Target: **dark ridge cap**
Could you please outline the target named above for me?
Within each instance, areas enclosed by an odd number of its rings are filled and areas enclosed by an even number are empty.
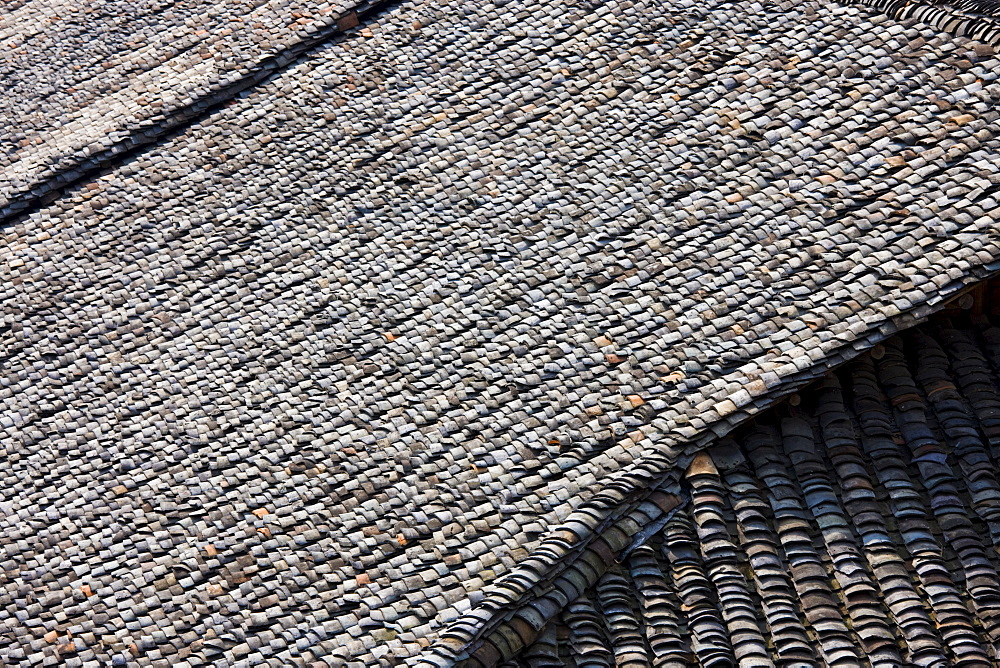
[[[620,529],[655,492],[668,497],[667,491],[676,489],[673,482],[694,459],[696,454],[779,402],[898,333],[921,324],[979,283],[1000,274],[1000,261],[972,268],[963,278],[950,282],[926,301],[872,328],[859,338],[845,343],[836,351],[800,373],[790,376],[759,400],[709,424],[700,432],[672,445],[662,442],[657,450],[616,475],[557,527],[553,528],[535,551],[493,585],[483,601],[453,622],[420,657],[420,666],[446,666],[487,667],[515,657],[529,642],[518,648],[498,647],[499,639],[511,636],[514,618],[527,617],[529,607],[537,618],[539,610],[544,608],[546,620],[558,614],[553,597],[560,600],[558,582],[570,576],[581,558],[595,551],[608,566],[631,546],[629,538],[642,530],[640,525],[630,535],[618,536]],[[581,518],[601,517],[588,535],[582,536],[566,528],[572,523],[587,525]],[[496,584],[511,584],[506,593],[497,592]],[[613,533],[616,544],[610,544],[604,536]],[[536,635],[545,624],[536,619]],[[660,507],[667,514],[674,510]]]
[[[78,146],[73,156],[65,155],[60,160],[71,159],[70,164],[46,175],[45,171],[28,186],[8,198],[0,208],[0,227],[4,227],[24,218],[60,197],[64,191],[99,172],[117,165],[138,152],[171,137],[204,119],[248,89],[266,81],[294,63],[306,53],[338,36],[342,35],[370,20],[383,10],[397,4],[398,0],[361,0],[350,9],[319,26],[312,34],[305,34],[282,50],[267,55],[246,73],[233,82],[217,81],[200,92],[188,103],[170,110],[164,119],[157,120],[149,119],[124,130],[125,136],[93,153],[87,153],[92,146]]]
[[[891,12],[900,11],[908,7],[916,7],[922,5],[938,7],[966,16],[976,16],[990,18],[1000,18],[1000,1],[996,0],[920,0],[916,2],[909,0],[855,0],[856,3],[879,7],[880,9],[887,10]]]

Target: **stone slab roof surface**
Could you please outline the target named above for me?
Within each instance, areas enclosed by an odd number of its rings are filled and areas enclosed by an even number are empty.
[[[706,5],[694,2],[531,3],[405,2],[382,8],[341,37],[322,43],[217,108],[154,134],[155,143],[59,179],[37,172],[42,196],[29,178],[0,233],[0,402],[0,568],[0,658],[11,665],[86,664],[450,665],[476,650],[490,633],[506,633],[515,613],[535,604],[535,632],[562,609],[550,585],[579,555],[607,554],[646,518],[670,512],[678,463],[794,388],[924,317],[962,289],[998,269],[998,61],[989,44],[863,7],[804,2]],[[63,96],[63,70],[52,53],[46,80]],[[13,118],[48,108],[37,100],[9,104]],[[48,122],[25,120],[25,137]]]
[[[937,322],[892,340],[796,398],[795,404],[765,413],[735,439],[721,440],[693,459],[678,490],[686,500],[647,542],[602,574],[586,594],[570,603],[512,665],[549,666],[829,665],[994,666],[1000,634],[1000,580],[996,550],[1000,543],[1000,447],[1000,330],[984,322],[976,326]]]

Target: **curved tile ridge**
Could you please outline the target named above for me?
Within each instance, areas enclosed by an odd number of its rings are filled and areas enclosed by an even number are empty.
[[[251,3],[219,0],[209,8],[200,0],[191,0],[167,15],[177,18],[164,24],[161,7],[154,4],[132,29],[116,37],[131,47],[118,53],[104,51],[80,54],[80,63],[55,63],[49,80],[19,82],[48,92],[35,107],[27,107],[12,97],[1,117],[7,128],[0,138],[0,220],[0,224],[54,198],[62,188],[142,147],[153,143],[278,72],[315,46],[359,25],[360,21],[390,3],[386,0],[335,0],[323,3],[256,1]],[[66,20],[75,18],[75,8],[54,3],[30,3],[0,27],[0,35],[7,45],[39,45],[38,49],[53,49],[52,33],[61,30]],[[86,35],[100,43],[100,15],[91,22],[80,18]],[[0,69],[8,79],[21,74],[24,66],[9,57]],[[61,74],[78,68],[92,80],[76,81]],[[67,100],[58,86],[74,92]],[[146,35],[150,27],[160,32],[152,36]],[[13,82],[6,89],[17,92]]]
[[[491,666],[511,657],[532,644],[538,635],[559,613],[588,589],[595,586],[622,553],[626,553],[634,537],[645,527],[653,526],[658,530],[681,504],[680,496],[657,490],[622,514],[603,519],[595,512],[589,516],[589,522],[568,521],[559,532],[559,548],[550,543],[544,544],[520,564],[508,577],[515,582],[523,583],[530,577],[543,582],[534,586],[543,593],[522,607],[513,607],[513,613],[503,615],[503,609],[492,610],[484,605],[455,622],[439,642],[445,646],[452,645],[456,653],[462,649],[463,637],[475,637],[482,626],[484,639],[479,642],[464,665],[475,666]],[[454,657],[439,652],[436,665],[452,665]],[[592,540],[582,541],[589,531],[596,531]],[[495,624],[483,626],[492,616]]]
[[[968,274],[928,297],[928,301],[883,322],[875,330],[862,332],[855,341],[833,350],[815,364],[790,374],[755,403],[739,406],[723,419],[717,418],[698,433],[685,432],[687,439],[668,432],[646,455],[615,474],[559,526],[551,530],[534,551],[507,574],[483,590],[484,596],[478,605],[451,623],[432,646],[419,656],[418,666],[491,666],[517,654],[563,607],[599,578],[603,571],[589,581],[571,589],[575,594],[570,600],[547,585],[588,558],[607,565],[616,560],[645,525],[629,519],[629,513],[642,515],[640,508],[660,507],[659,516],[667,515],[682,502],[674,493],[680,474],[700,451],[783,398],[901,331],[917,325],[941,308],[967,286],[994,276],[998,268],[992,264],[971,268]],[[840,629],[838,621],[820,623],[831,634],[827,650],[834,658],[834,662],[859,660],[851,656],[853,644],[846,640],[847,628]],[[526,633],[520,643],[505,645],[506,651],[498,651],[495,642],[514,619],[530,619],[533,631]],[[807,589],[817,587],[816,581],[802,584]]]
[[[989,643],[991,617],[983,604],[986,569],[970,560],[972,536],[952,531],[960,524],[952,507],[972,493],[975,480],[963,475],[952,481],[955,494],[946,494],[948,470],[926,468],[920,455],[911,459],[906,450],[919,435],[918,390],[895,359],[899,340],[920,342],[905,360],[920,382],[937,373],[941,359],[916,332],[875,350],[849,369],[830,375],[784,407],[771,412],[737,439],[723,439],[693,458],[682,485],[691,494],[691,511],[680,510],[629,558],[629,572],[613,569],[580,597],[600,614],[591,629],[608,656],[639,666],[661,658],[654,645],[639,642],[639,624],[653,625],[673,637],[666,651],[676,665],[789,665],[992,666]],[[878,360],[898,410],[910,414],[897,421],[879,385],[873,360]],[[949,428],[927,416],[926,427],[940,440]],[[937,339],[946,339],[937,319],[922,332]],[[560,637],[574,642],[556,621],[558,654]],[[962,511],[977,529],[981,525],[968,508]],[[653,546],[659,542],[664,558],[658,564]],[[659,602],[660,609],[643,604],[647,596]],[[967,601],[978,599],[974,611]],[[853,393],[852,407],[844,398]],[[578,665],[563,660],[555,665]]]
[[[915,20],[958,37],[963,37],[980,42],[986,47],[1000,46],[1000,13],[995,2],[973,2],[942,0],[926,0],[915,2],[911,0],[841,0],[844,4],[866,6],[899,20]]]

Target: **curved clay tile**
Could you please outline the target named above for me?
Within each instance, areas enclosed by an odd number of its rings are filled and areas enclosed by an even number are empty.
[[[720,668],[736,665],[726,628],[718,609],[719,605],[717,594],[706,575],[700,554],[698,540],[688,512],[678,511],[664,528],[662,549],[671,567],[670,577],[677,588],[682,610],[686,613],[688,627],[692,634],[692,644],[698,662],[705,667]]]
[[[894,340],[885,344],[885,355],[877,364],[878,379],[894,408],[894,415],[924,486],[930,495],[933,512],[950,547],[957,553],[963,569],[967,588],[975,604],[977,613],[990,640],[996,645],[1000,640],[1000,577],[986,553],[986,548],[980,536],[968,517],[968,511],[961,498],[957,479],[947,462],[947,454],[929,427],[923,401],[906,366],[901,344]]]
[[[867,569],[848,520],[842,511],[834,489],[823,462],[816,456],[812,425],[804,419],[796,417],[783,420],[781,424],[782,443],[802,491],[805,503],[820,529],[820,534],[833,563],[834,575],[841,588],[851,622],[872,664],[882,666],[899,665],[900,661],[895,634],[889,623],[879,592]]]
[[[563,614],[563,619],[570,631],[568,643],[577,666],[589,668],[611,668],[615,665],[614,656],[604,632],[600,617],[593,605],[586,597],[581,597],[567,606]]]
[[[691,651],[689,643],[682,635],[681,625],[677,615],[677,600],[660,567],[654,549],[646,544],[635,549],[628,558],[629,573],[638,595],[646,638],[653,656],[652,665],[656,668],[681,668],[687,665],[691,658]]]
[[[736,517],[740,548],[746,553],[778,662],[784,665],[815,665],[816,658],[812,650],[813,642],[799,617],[797,595],[780,551],[778,540],[770,524],[771,512],[749,470],[746,460],[738,446],[733,441],[726,441],[711,450],[713,460],[720,471]]]
[[[925,594],[935,615],[944,642],[956,660],[969,665],[989,665],[987,652],[983,646],[972,617],[956,584],[931,526],[931,512],[924,504],[920,489],[910,476],[902,448],[895,440],[896,428],[877,382],[874,364],[867,356],[854,366],[851,373],[851,383],[854,393],[854,407],[861,429],[861,443],[881,486],[892,491],[888,496],[887,502]]]
[[[950,448],[962,471],[961,479],[957,482],[965,487],[971,497],[973,510],[986,523],[993,546],[1000,546],[1000,485],[996,473],[996,468],[982,440],[975,420],[949,374],[949,360],[945,352],[933,337],[921,330],[915,330],[907,339],[912,342],[916,361],[915,377],[919,382],[945,437],[946,443]]]
[[[750,593],[750,587],[740,569],[741,559],[731,538],[723,514],[725,491],[717,470],[709,454],[704,452],[697,455],[688,469],[687,478],[692,490],[692,511],[706,571],[718,593],[719,605],[728,629],[735,656],[741,665],[772,666],[765,639],[757,620],[759,616]]]
[[[855,638],[843,620],[839,602],[830,585],[830,577],[814,544],[809,524],[809,515],[797,486],[789,476],[791,467],[786,457],[777,448],[778,437],[771,429],[757,428],[747,436],[744,445],[757,477],[764,484],[775,527],[787,560],[804,615],[818,636],[819,650],[827,664],[833,666],[857,666],[863,659],[857,650]]]
[[[973,335],[969,332],[949,327],[939,330],[939,338],[943,343],[949,358],[953,377],[961,391],[962,395],[972,408],[978,422],[979,428],[986,439],[990,454],[994,462],[1000,461],[1000,393],[994,384],[988,359]]]
[[[648,657],[649,653],[639,620],[633,611],[634,591],[631,585],[622,575],[617,567],[606,572],[598,582],[596,589],[598,605],[603,614],[605,623],[615,656],[615,664],[617,668],[648,668],[651,664]]]
[[[1000,24],[995,2],[959,2],[944,0],[919,0],[915,2],[911,0],[845,0],[845,4],[861,4],[875,9],[900,20],[915,19],[920,22],[950,33],[962,36],[987,44],[1000,45]]]
[[[540,632],[535,642],[523,654],[524,661],[533,668],[560,668],[565,665],[559,654],[558,640],[555,623],[550,623]]]
[[[984,343],[985,353],[988,357],[994,372],[1000,371],[1000,327],[991,326],[984,328],[982,334]]]
[[[19,586],[0,602],[0,663],[83,663],[229,663],[493,665],[521,652],[669,509],[639,509],[688,457],[792,391],[938,308],[948,296],[1000,269],[995,159],[1000,153],[1000,60],[964,40],[820,0],[769,3],[403,0],[356,27],[351,15],[287,16],[286,9],[337,0],[139,0],[176,8],[186,52],[167,66],[232,64],[235,88],[184,90],[155,57],[132,79],[127,68],[156,44],[182,47],[169,31],[118,49],[130,63],[79,62],[81,54],[0,39],[27,86],[4,86],[0,140],[18,163],[8,205],[18,207],[0,242],[0,561]],[[832,657],[837,638],[854,643],[842,620],[816,614],[807,542],[816,538],[806,515],[800,545],[791,517],[775,523],[811,622]],[[45,99],[65,131],[48,143],[11,114],[20,93],[82,80],[114,104],[66,107],[68,88]],[[33,0],[9,29],[59,35],[71,18],[47,15],[52,3],[85,9],[99,1]],[[146,108],[129,110],[129,87],[104,95],[119,74],[148,90],[149,112],[167,120],[145,134]],[[719,612],[720,643],[698,645],[705,660],[735,662]],[[291,36],[349,34],[297,58]],[[245,18],[261,18],[260,49],[221,48],[258,29]],[[87,14],[77,44],[100,47],[88,28],[115,14]],[[64,191],[58,184],[93,169],[103,174]],[[231,99],[250,77],[263,83]],[[51,626],[59,642],[34,637]]]
[[[907,663],[918,666],[946,666],[947,662],[939,636],[919,594],[913,585],[905,562],[896,551],[896,544],[890,535],[888,526],[880,511],[873,485],[865,466],[865,459],[858,445],[855,433],[845,406],[839,381],[833,375],[824,382],[818,398],[817,412],[823,444],[836,473],[836,487],[840,489],[844,507],[859,538],[863,553],[881,592],[881,598],[889,609],[908,649]],[[818,455],[813,461],[820,462]]]

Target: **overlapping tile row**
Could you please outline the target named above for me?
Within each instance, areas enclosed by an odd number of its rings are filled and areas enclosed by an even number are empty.
[[[64,659],[166,665],[214,662],[447,663],[465,651],[503,654],[530,643],[638,540],[649,523],[671,520],[672,493],[693,449],[770,405],[781,393],[883,339],[996,269],[997,60],[971,43],[850,8],[811,3],[752,4],[717,12],[701,3],[444,3],[395,5],[349,39],[328,45],[211,116],[2,230],[0,300],[3,308],[0,442],[7,465],[0,471],[3,661],[28,664]],[[696,599],[721,562],[688,562],[677,565]],[[773,533],[793,545],[797,529],[791,519]],[[808,554],[792,585],[809,582]],[[825,646],[839,652],[833,625]]]
[[[1000,486],[997,479],[997,470],[987,450],[976,421],[949,374],[949,359],[940,345],[934,340],[918,331],[914,335],[914,346],[922,352],[915,370],[915,377],[927,398],[927,404],[945,436],[944,444],[960,465],[961,477],[968,491],[973,510],[987,526],[992,543],[1000,543]],[[983,364],[980,368],[983,380],[988,379],[986,361],[980,356],[976,356]]]
[[[678,668],[685,665],[688,657],[687,640],[682,637],[676,601],[664,574],[659,567],[655,551],[647,543],[636,548],[628,557],[628,571],[638,593],[642,621],[654,666],[658,668]]]
[[[663,530],[662,549],[669,571],[669,579],[673,582],[680,609],[686,612],[684,616],[688,633],[684,634],[683,627],[673,632],[681,637],[687,636],[695,658],[704,665],[726,665],[733,661],[732,645],[728,639],[718,596],[707,576],[693,525],[688,514],[682,511],[672,518]]]
[[[955,381],[974,413],[993,460],[1000,460],[1000,394],[991,381],[989,355],[971,340],[967,332],[956,329],[946,329],[941,332],[941,341],[947,349]],[[997,330],[990,329],[983,333],[986,351],[993,347],[991,342]]]
[[[789,571],[781,555],[780,539],[768,519],[774,516],[747,464],[741,449],[735,442],[727,440],[717,445],[712,451],[712,460],[721,470],[730,505],[735,517],[738,539],[750,567],[755,588],[758,592],[764,621],[769,632],[776,659],[781,665],[814,662],[816,657],[812,649],[813,640],[799,615],[796,591],[808,592],[815,602],[819,593],[806,582],[801,569]],[[827,606],[811,605],[805,616],[819,634],[821,653],[831,665],[836,664],[836,657],[846,652],[850,659],[852,653],[845,628],[819,630],[824,613],[831,619],[836,619],[836,606],[831,596],[826,596]]]
[[[5,83],[0,121],[0,222],[47,199],[51,200],[61,187],[121,159],[124,154],[153,142],[219,104],[230,102],[238,93],[271,77],[317,44],[354,27],[384,4],[374,0],[326,0],[319,2],[296,0],[143,0],[137,3],[111,0],[83,3],[60,0],[36,0],[0,13],[0,73]]]
[[[911,373],[906,366],[900,341],[894,341],[892,345],[887,345],[884,356],[876,366],[878,378],[894,408],[893,413],[924,487],[930,498],[931,508],[948,544],[955,552],[964,571],[967,588],[988,636],[996,641],[1000,609],[1000,580],[990,553],[995,551],[988,542],[989,532],[984,536],[970,516],[972,510],[959,493],[966,483],[954,471],[948,459],[948,453],[937,434],[932,431],[923,399],[917,392]]]
[[[618,568],[607,570],[599,580],[595,589],[596,597],[614,649],[614,666],[626,668],[647,668],[651,665],[648,646],[641,630],[641,624],[632,608],[628,583],[620,573]]]
[[[958,475],[968,467],[962,447],[951,448],[933,471],[927,471],[928,433],[940,438],[953,428],[919,413],[922,402],[947,401],[951,410],[969,400],[955,387],[1000,388],[1000,368],[978,367],[976,385],[955,381],[971,371],[961,360],[983,359],[983,329],[941,319],[898,338],[809,388],[793,403],[768,412],[735,438],[722,440],[697,456],[687,468],[684,490],[690,495],[689,510],[680,511],[633,556],[637,566],[605,577],[613,582],[614,604],[601,606],[608,583],[589,590],[573,606],[588,609],[588,651],[623,657],[644,629],[648,638],[671,638],[665,646],[649,642],[645,657],[632,656],[633,665],[693,665],[854,665],[989,666],[995,662],[997,649],[989,590],[1000,582],[995,569],[999,544],[981,529],[989,523],[970,505],[958,510],[959,498],[974,498],[979,477]],[[557,639],[549,655],[562,657],[562,665],[574,665],[559,645],[572,640],[562,629],[569,617],[565,611],[547,626],[544,637]],[[984,561],[969,558],[971,534],[954,532],[965,525],[981,531]],[[985,432],[989,425],[970,418],[969,429],[957,429],[963,439]],[[940,480],[952,478],[954,498],[944,499]],[[934,384],[928,392],[913,383],[914,377]],[[973,614],[963,602],[971,598],[976,606]]]
[[[490,665],[516,655],[539,635],[560,611],[577,599],[588,588],[597,586],[600,593],[600,607],[607,614],[616,614],[619,621],[615,633],[623,639],[615,653],[615,663],[629,663],[645,655],[634,632],[634,622],[621,605],[620,588],[621,578],[616,576],[616,561],[629,556],[633,548],[638,548],[655,532],[670,522],[681,501],[676,495],[657,490],[624,516],[611,523],[601,523],[601,531],[593,541],[581,541],[579,536],[585,534],[580,527],[564,529],[560,538],[570,551],[555,552],[541,547],[518,566],[520,570],[546,574],[547,579],[540,588],[541,595],[514,613],[498,619],[488,635],[477,645],[469,660],[474,665]],[[583,629],[590,628],[585,614]],[[578,641],[585,644],[587,637],[584,633]],[[462,628],[460,621],[451,628]]]
[[[915,20],[955,35],[975,40],[986,45],[1000,46],[1000,5],[993,0],[919,0],[915,2],[904,0],[842,0],[847,3],[857,3],[883,12],[895,19],[902,20]]]
[[[780,436],[774,428],[762,428],[751,433],[744,442],[745,450],[753,460],[753,468],[749,469],[762,485],[773,521],[773,531],[777,534],[789,573],[793,579],[804,619],[814,630],[818,648],[825,662],[830,665],[857,665],[867,656],[870,650],[877,651],[883,644],[877,636],[872,638],[873,644],[868,647],[860,647],[849,629],[852,610],[842,611],[835,593],[830,574],[824,564],[823,555],[814,543],[809,521],[809,513],[786,456],[781,449]]]
[[[880,484],[893,492],[886,495],[888,510],[896,520],[900,536],[939,624],[943,641],[958,660],[983,665],[993,654],[989,643],[980,638],[960,587],[954,576],[951,559],[936,538],[932,511],[926,507],[922,489],[908,468],[908,458],[896,440],[897,428],[892,419],[890,410],[878,385],[872,360],[867,358],[851,371],[855,410],[860,426],[860,437],[863,447]]]
[[[724,513],[725,491],[717,470],[709,456],[703,453],[696,456],[689,469],[688,476],[691,486],[691,504],[698,540],[705,563],[706,571],[718,594],[718,606],[722,613],[725,624],[731,633],[731,642],[735,659],[742,664],[766,666],[773,665],[768,656],[767,647],[751,596],[748,583],[740,569],[742,558],[730,536]]]
[[[811,422],[797,417],[784,419],[780,426],[783,448],[796,478],[808,511],[818,526],[826,553],[832,561],[835,579],[847,602],[848,615],[871,664],[884,666],[901,665],[902,657],[896,646],[896,639],[885,603],[881,598],[875,581],[865,568],[864,559],[853,535],[852,528],[839,503],[833,483],[825,472],[823,462],[815,456]]]
[[[807,432],[799,442],[797,472],[806,468],[811,479],[818,480],[825,498],[813,507],[814,517],[827,529],[840,532],[845,551],[857,551],[849,537],[853,531],[880,591],[874,595],[888,609],[904,643],[906,662],[911,665],[948,665],[934,624],[932,612],[923,606],[919,594],[911,581],[910,567],[898,552],[887,522],[881,513],[873,482],[866,469],[866,464],[837,379],[833,377],[825,381],[818,393],[816,415],[819,421],[821,438],[816,440]],[[825,467],[825,462],[814,450],[819,444],[826,449],[829,461],[834,467],[835,477]],[[838,500],[838,488],[844,503]]]

